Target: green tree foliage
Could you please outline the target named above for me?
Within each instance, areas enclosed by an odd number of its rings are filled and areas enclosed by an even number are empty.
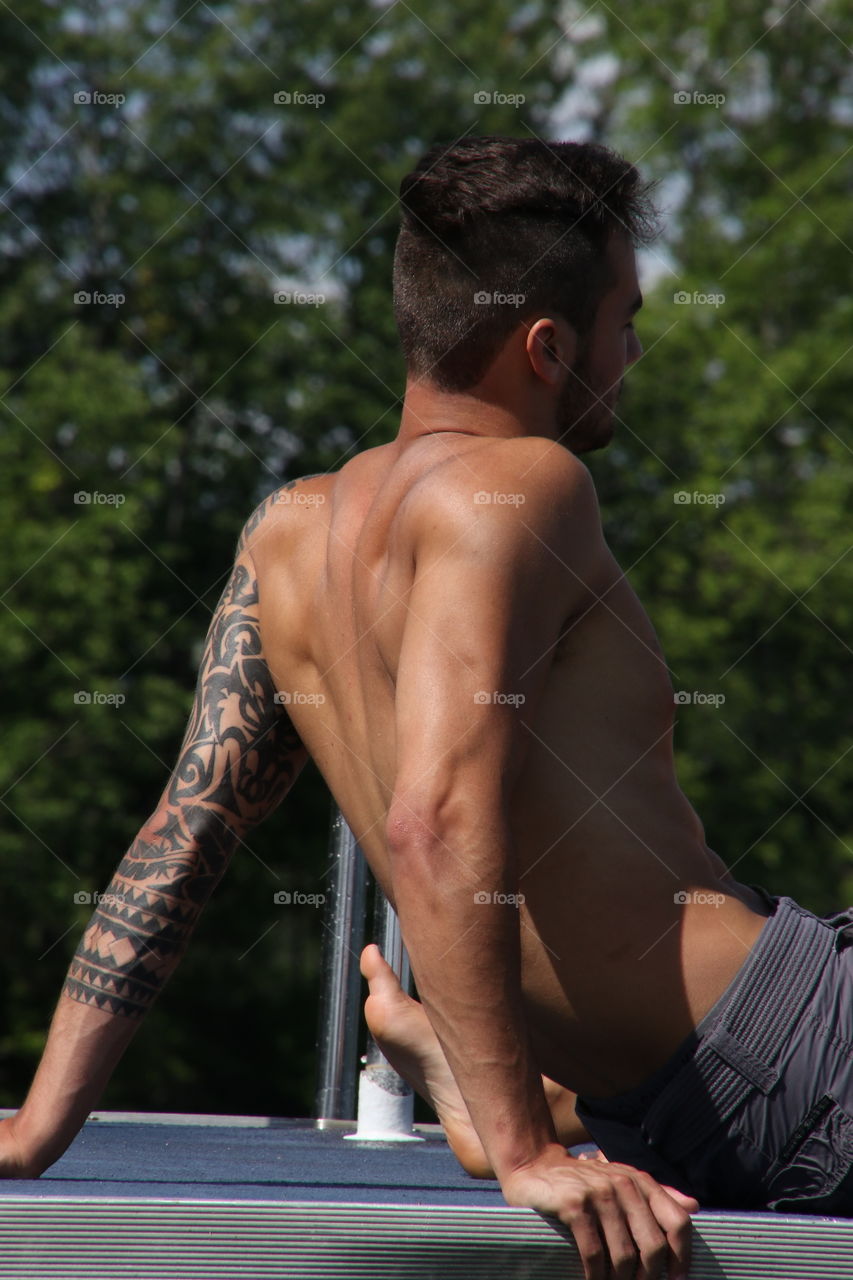
[[[21,3],[1,10],[0,127],[4,160],[0,313],[0,592],[6,722],[0,772],[3,937],[0,1102],[17,1104],[32,1071],[68,959],[90,910],[73,895],[99,890],[159,795],[182,736],[203,636],[243,521],[257,500],[288,476],[340,466],[354,451],[394,436],[404,380],[389,303],[398,180],[429,143],[470,133],[598,137],[627,153],[659,181],[666,229],[647,262],[647,306],[637,323],[648,354],[628,376],[615,445],[592,460],[608,536],[658,627],[677,688],[727,700],[683,705],[677,733],[679,772],[715,846],[743,879],[759,879],[824,911],[853,895],[853,837],[849,800],[851,606],[849,373],[850,68],[853,20],[839,0],[783,7],[704,3],[675,25],[670,5],[642,0],[622,18],[609,6],[481,5],[472,1],[344,6],[327,3]],[[323,889],[328,798],[310,774],[278,817],[249,838],[205,916],[185,963],[144,1028],[105,1099],[112,1106],[295,1113],[310,1110],[321,923],[315,910],[275,907],[275,889]],[[724,496],[724,503],[675,502],[680,493]],[[126,700],[75,703],[80,690]],[[693,299],[723,293],[720,306]]]

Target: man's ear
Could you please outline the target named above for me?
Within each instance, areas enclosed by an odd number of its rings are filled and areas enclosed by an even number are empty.
[[[550,385],[555,385],[574,364],[577,353],[577,336],[571,325],[561,318],[539,318],[528,330],[525,347],[532,369],[538,376]]]

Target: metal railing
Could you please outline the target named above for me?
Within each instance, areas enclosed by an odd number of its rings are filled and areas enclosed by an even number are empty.
[[[318,1069],[315,1108],[317,1126],[322,1128],[329,1122],[355,1120],[357,1112],[357,1082],[359,1075],[359,1043],[361,981],[358,958],[365,943],[365,927],[370,873],[364,856],[340,811],[334,808],[330,834],[331,865],[324,920],[322,983],[318,1045]],[[375,885],[373,938],[406,992],[410,988],[411,971],[397,916],[379,886]],[[411,1096],[411,1090],[390,1066],[369,1034],[364,1061],[369,1069],[382,1068],[386,1082],[397,1096]]]

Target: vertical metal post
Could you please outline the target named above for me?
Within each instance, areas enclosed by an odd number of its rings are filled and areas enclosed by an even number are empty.
[[[410,993],[411,972],[408,954],[404,945],[397,915],[382,891],[377,888],[376,917],[375,929],[377,942],[386,961],[393,970],[405,992]]]
[[[382,1142],[418,1142],[424,1139],[413,1132],[414,1095],[410,1086],[391,1066],[373,1039],[369,1036],[363,1070],[359,1080],[358,1120],[356,1133],[344,1135],[353,1141]],[[409,960],[403,942],[398,919],[391,905],[377,885],[374,935],[385,960],[393,970],[405,991],[409,990],[411,974]]]
[[[411,986],[411,972],[408,954],[404,945],[397,915],[382,891],[377,884],[374,917],[374,938],[384,958],[397,977],[403,990],[408,994]],[[366,1065],[382,1065],[391,1069],[387,1060],[381,1052],[372,1037],[368,1035],[366,1054]]]
[[[340,812],[334,808],[330,836],[331,869],[328,900],[324,914],[323,979],[318,1050],[319,1061],[316,1100],[317,1126],[322,1128],[325,1120],[355,1119],[360,1001],[360,976],[358,962],[363,943],[368,873],[367,865],[351,831]]]

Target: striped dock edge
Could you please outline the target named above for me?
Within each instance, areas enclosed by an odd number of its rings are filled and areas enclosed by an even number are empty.
[[[6,1194],[0,1200],[0,1273],[6,1280],[273,1280],[477,1280],[580,1280],[582,1272],[570,1234],[561,1226],[529,1210],[495,1207],[292,1201],[37,1196]],[[847,1280],[853,1278],[853,1220],[798,1216],[705,1212],[694,1215],[693,1280]]]

